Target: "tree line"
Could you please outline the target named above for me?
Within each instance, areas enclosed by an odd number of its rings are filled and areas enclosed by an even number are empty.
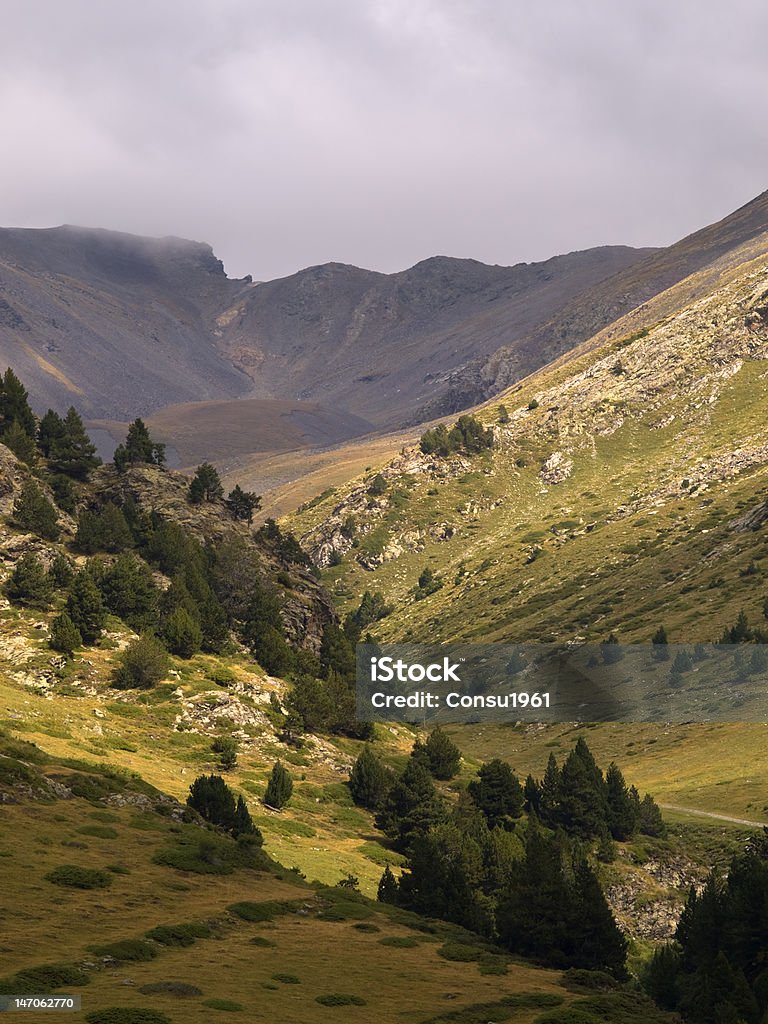
[[[552,755],[542,778],[520,780],[509,764],[498,758],[483,765],[452,806],[434,783],[456,777],[461,763],[461,752],[439,726],[422,742],[417,740],[402,772],[394,774],[367,744],[361,751],[350,774],[349,785],[354,801],[374,811],[376,822],[407,861],[399,880],[387,866],[379,885],[379,899],[424,914],[450,920],[495,939],[511,951],[554,966],[602,969],[624,977],[627,946],[602,893],[591,858],[609,859],[607,847],[640,833],[662,835],[664,826],[658,806],[648,794],[641,799],[635,787],[628,787],[617,764],[602,772],[583,738],[579,739],[560,767]]]

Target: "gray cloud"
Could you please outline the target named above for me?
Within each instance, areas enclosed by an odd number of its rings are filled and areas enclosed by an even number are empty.
[[[77,223],[152,234],[176,234],[210,241],[233,275],[275,276],[333,259],[391,272],[437,252],[508,264],[602,243],[661,244],[717,218],[767,187],[768,145],[760,108],[768,87],[763,41],[768,37],[768,9],[758,0],[733,0],[726,6],[691,0],[552,0],[537,6],[514,0],[137,0],[131,5],[105,4],[99,0],[8,0],[0,46],[1,159],[0,222],[25,226]]]

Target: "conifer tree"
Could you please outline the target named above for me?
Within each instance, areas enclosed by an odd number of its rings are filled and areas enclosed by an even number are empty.
[[[55,588],[64,588],[68,587],[72,580],[74,575],[74,571],[71,563],[68,558],[59,552],[57,552],[48,570],[48,576],[52,586]]]
[[[554,754],[550,753],[547,765],[540,789],[540,815],[542,822],[548,825],[553,825],[556,819],[559,805],[560,771]]]
[[[458,747],[454,744],[443,730],[438,726],[430,734],[425,745],[425,751],[430,772],[438,780],[448,780],[454,777],[459,771],[461,760],[461,753]]]
[[[653,798],[650,794],[646,794],[640,804],[638,819],[638,826],[641,833],[654,837],[661,837],[665,835],[666,829],[660,809]]]
[[[293,783],[291,775],[278,760],[273,767],[264,796],[264,804],[274,808],[281,809],[289,800],[293,791]]]
[[[523,791],[519,781],[509,764],[499,759],[495,759],[482,765],[478,772],[478,778],[469,783],[468,791],[473,800],[486,817],[489,829],[498,825],[508,828],[514,828],[514,820],[521,816],[523,808]]]
[[[574,914],[571,924],[574,940],[573,961],[575,966],[593,970],[604,970],[621,979],[626,978],[627,941],[617,925],[594,872],[585,858],[577,861],[574,871],[575,898],[573,908]]]
[[[25,482],[12,508],[12,522],[19,528],[33,533],[47,540],[56,540],[60,532],[55,508],[48,500],[35,482],[30,480]]]
[[[46,458],[50,455],[51,448],[55,440],[63,435],[64,431],[64,422],[61,416],[56,412],[49,408],[40,421],[37,434],[39,449]]]
[[[398,903],[398,893],[399,889],[397,880],[394,875],[389,865],[387,864],[378,885],[377,898],[379,902],[395,905]]]
[[[369,745],[365,745],[357,758],[350,774],[349,783],[350,792],[356,804],[371,809],[376,809],[384,799],[390,784],[390,774]]]
[[[67,611],[72,621],[79,632],[85,644],[91,644],[99,638],[106,622],[107,612],[101,593],[92,576],[87,570],[82,570],[73,578],[67,600]]]
[[[57,431],[50,440],[48,456],[51,470],[79,480],[86,480],[91,470],[100,465],[101,461],[96,454],[96,447],[91,441],[85,429],[82,419],[72,405],[61,423],[61,430]]]
[[[119,689],[151,689],[166,676],[169,663],[167,653],[162,645],[153,635],[140,636],[126,647],[121,655],[119,664],[113,673],[111,685]]]
[[[84,509],[78,517],[78,527],[75,539],[75,546],[81,551],[87,554],[92,554],[98,551],[113,553],[121,552],[133,546],[133,537],[129,526],[121,509],[110,501],[97,510]]]
[[[242,489],[240,485],[236,485],[234,489],[228,495],[225,502],[232,516],[236,520],[244,520],[249,523],[252,523],[254,513],[261,505],[261,498],[253,492],[247,492]]]
[[[132,465],[139,463],[146,463],[162,466],[165,462],[165,445],[153,440],[146,425],[142,419],[138,418],[129,425],[126,441],[119,445],[115,451],[114,458],[115,467],[121,471]]]
[[[202,643],[202,633],[198,619],[194,617],[183,607],[178,607],[165,619],[160,632],[161,638],[170,652],[182,658],[188,659],[200,650]]]
[[[213,774],[197,777],[192,784],[187,799],[187,805],[201,815],[206,821],[227,829],[232,829],[235,823],[236,805],[233,793],[221,776]]]
[[[71,657],[76,649],[82,646],[82,638],[79,631],[66,611],[65,611],[53,619],[50,630],[49,645],[52,649],[63,653]]]
[[[189,501],[193,504],[216,501],[223,497],[223,489],[218,472],[212,464],[205,462],[198,467],[189,487],[188,494]]]
[[[247,836],[260,847],[263,843],[263,838],[261,833],[254,823],[249,812],[245,801],[242,795],[238,796],[232,822],[231,831],[236,837]]]
[[[524,808],[530,814],[534,814],[539,817],[541,813],[541,804],[542,796],[540,787],[533,776],[534,775],[528,774],[525,781],[524,788]]]
[[[49,607],[51,597],[52,587],[50,579],[38,557],[32,553],[27,552],[20,557],[6,581],[4,589],[7,597],[14,603],[42,609]]]
[[[0,437],[6,434],[14,422],[32,439],[36,436],[36,421],[28,400],[28,393],[19,379],[10,367],[0,378]]]
[[[635,832],[637,825],[636,809],[631,798],[622,773],[613,761],[609,766],[606,773],[607,823],[611,835],[614,839],[622,841],[630,838]]]
[[[70,515],[74,515],[77,507],[77,496],[71,479],[67,476],[60,474],[55,474],[49,478],[49,482],[53,498],[56,505],[62,511]]]
[[[433,826],[444,820],[447,814],[444,802],[435,789],[430,773],[422,764],[411,758],[400,776],[391,788],[376,819],[378,825],[392,840],[397,849],[405,851],[417,835],[424,834]]]
[[[133,554],[124,553],[119,555],[113,563],[105,567],[95,575],[95,581],[102,595],[105,606],[113,614],[118,616],[135,630],[139,631],[153,627],[157,620],[158,610],[158,591],[149,568]]]
[[[17,420],[13,420],[10,426],[2,436],[2,443],[22,462],[29,466],[34,465],[37,460],[38,452],[34,439],[23,429]]]

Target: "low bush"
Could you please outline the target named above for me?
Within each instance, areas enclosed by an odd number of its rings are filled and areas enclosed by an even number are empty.
[[[203,1005],[209,1008],[229,1012],[240,1012],[244,1010],[243,1005],[235,1001],[224,999],[214,999],[216,998],[203,1001]]]
[[[85,1016],[85,1020],[90,1024],[172,1024],[169,1018],[164,1014],[157,1011],[143,1008],[111,1007],[93,1011]]]
[[[363,1006],[367,1005],[366,1000],[359,996],[347,994],[334,993],[316,997],[316,1002],[325,1006],[343,1006],[348,1005]]]
[[[570,968],[563,973],[560,983],[567,989],[574,992],[589,991],[611,991],[619,988],[619,982],[608,973],[601,971],[594,971],[576,968]]]
[[[114,839],[118,837],[118,832],[114,829],[108,826],[98,825],[87,825],[77,829],[77,833],[85,835],[92,836],[104,839]]]
[[[212,933],[210,927],[201,922],[195,923],[172,925],[164,925],[158,926],[146,932],[145,936],[164,946],[177,946],[181,947],[190,946],[199,938],[209,938]]]
[[[256,936],[250,939],[250,943],[258,947],[269,948],[276,948],[277,944],[273,941],[263,936]]]
[[[99,956],[106,957],[111,957],[118,961],[131,962],[145,962],[157,958],[158,950],[154,944],[141,939],[125,939],[101,945],[93,945],[88,948]]]
[[[481,959],[485,951],[481,947],[457,942],[445,942],[437,951],[438,955],[450,961],[459,962],[469,962]]]
[[[247,901],[242,901],[228,906],[227,909],[243,920],[256,923],[272,921],[275,917],[295,912],[301,901],[265,901],[261,902]]]
[[[380,945],[398,948],[412,948],[419,945],[419,940],[413,937],[407,936],[388,936],[378,940]]]
[[[113,880],[112,876],[106,871],[85,868],[75,865],[62,865],[45,874],[45,879],[54,884],[65,887],[87,890],[88,889],[105,888],[111,885]]]
[[[229,874],[237,868],[264,869],[269,863],[267,858],[258,845],[239,843],[227,837],[210,833],[203,836],[188,834],[179,835],[173,845],[161,848],[153,857],[155,863],[199,874],[213,874],[222,875]]]
[[[277,981],[283,984],[301,984],[300,980],[296,975],[280,973],[276,973],[271,976],[273,980]]]
[[[358,922],[352,926],[357,930],[366,933],[377,933],[381,930],[379,926],[372,923],[364,922]]]
[[[187,983],[174,981],[163,981],[144,985],[139,988],[139,992],[146,995],[168,995],[177,998],[189,998],[201,996],[204,992],[195,986]]]
[[[91,979],[87,973],[77,966],[66,964],[47,964],[24,969],[11,977],[0,980],[0,994],[16,994],[26,992],[32,992],[45,993],[53,989],[64,987],[76,987],[83,986],[89,983]]]

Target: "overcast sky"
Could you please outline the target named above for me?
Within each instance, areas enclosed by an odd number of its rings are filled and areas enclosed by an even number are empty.
[[[156,235],[173,234],[210,242],[232,276],[277,277],[329,259],[392,272],[436,253],[510,265],[604,243],[665,244],[721,216],[768,188],[768,141],[764,104],[768,89],[768,5],[759,0],[551,0],[535,5],[528,0],[131,0],[4,0],[0,55],[0,224],[35,227],[74,223]]]

